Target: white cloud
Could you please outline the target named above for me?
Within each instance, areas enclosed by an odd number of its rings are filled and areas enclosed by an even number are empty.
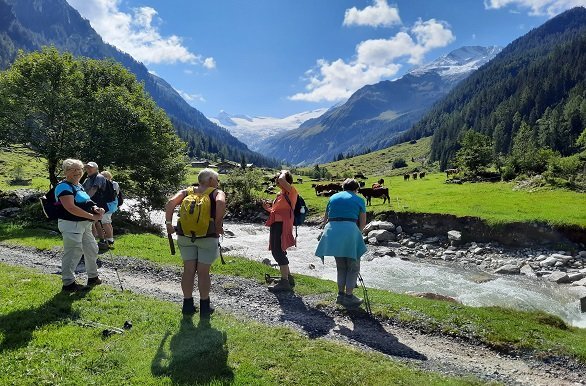
[[[181,90],[177,89],[176,90],[182,98],[190,104],[192,104],[192,102],[204,102],[206,101],[204,97],[200,94],[190,94]]]
[[[410,30],[399,32],[389,39],[375,39],[363,41],[357,45],[355,57],[350,61],[346,62],[342,59],[338,59],[332,62],[322,59],[318,60],[315,68],[305,72],[306,91],[290,96],[289,99],[294,100],[315,102],[326,101],[332,102],[346,99],[354,92],[365,85],[375,83],[392,77],[401,69],[400,59],[406,60],[415,65],[423,60],[424,55],[432,49],[445,46],[454,41],[455,37],[446,23],[431,19],[426,21],[418,20]]]
[[[173,35],[166,37],[161,36],[157,25],[160,21],[154,8],[148,7],[143,7],[132,9],[131,13],[125,13],[119,9],[121,0],[67,0],[70,5],[80,12],[83,17],[89,20],[92,26],[101,36],[105,41],[128,53],[136,59],[147,64],[158,63],[175,63],[180,62],[194,64],[201,64],[210,69],[210,62],[215,66],[214,58],[204,58],[191,52],[184,46],[180,37]]]
[[[564,11],[577,6],[586,6],[586,0],[484,0],[484,5],[486,9],[498,9],[510,6],[514,6],[518,8],[524,8],[529,9],[529,14],[533,16],[540,16],[545,15],[552,17]]]
[[[374,0],[374,5],[368,6],[362,10],[359,10],[355,7],[346,10],[343,23],[346,26],[357,25],[377,27],[381,26],[388,27],[397,24],[401,24],[398,8],[389,6],[386,0]]]

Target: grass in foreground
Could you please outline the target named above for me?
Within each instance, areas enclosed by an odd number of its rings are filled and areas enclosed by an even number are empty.
[[[438,332],[478,341],[493,347],[512,351],[532,350],[543,356],[558,355],[573,357],[586,364],[586,330],[567,326],[560,318],[541,312],[527,312],[495,307],[472,307],[440,301],[429,300],[382,290],[369,289],[373,311],[380,317],[397,321],[404,325],[414,326],[419,330],[433,333]],[[180,257],[170,255],[166,238],[149,235],[126,235],[118,238],[114,254],[122,256],[130,256],[147,260],[159,264],[181,266]],[[277,271],[257,262],[238,257],[225,256],[226,265],[222,265],[218,259],[212,268],[212,272],[218,274],[240,276],[263,282],[265,272],[272,272],[276,275]],[[61,245],[61,240],[45,231],[18,228],[18,226],[11,226],[8,236],[1,236],[0,241],[13,244],[22,244],[43,248]],[[334,301],[336,286],[334,282],[296,274],[296,293],[300,295],[323,293],[331,294],[327,301]],[[0,224],[0,235],[6,235],[7,226]]]
[[[221,313],[214,315],[209,323],[195,318],[181,318],[179,305],[127,293],[121,293],[105,286],[97,287],[90,292],[70,295],[57,292],[60,286],[59,276],[35,273],[31,270],[0,265],[0,321],[0,384],[60,384],[67,385],[90,384],[148,384],[276,385],[289,384],[312,385],[333,384],[366,385],[399,384],[450,385],[481,383],[470,379],[460,379],[417,370],[394,361],[380,354],[362,352],[347,346],[319,339],[309,339],[288,328],[272,328],[253,322],[242,322]],[[110,326],[121,327],[126,320],[132,320],[133,328],[121,334],[103,338],[102,331]]]

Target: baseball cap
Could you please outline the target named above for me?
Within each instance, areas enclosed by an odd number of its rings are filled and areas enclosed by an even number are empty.
[[[97,163],[92,161],[85,164],[87,165],[84,166],[89,167],[96,168],[97,170],[98,166]]]

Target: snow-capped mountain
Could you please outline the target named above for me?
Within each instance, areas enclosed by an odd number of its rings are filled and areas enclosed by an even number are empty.
[[[409,72],[410,75],[419,76],[429,72],[434,72],[438,74],[443,78],[447,79],[452,78],[457,81],[466,76],[486,63],[500,52],[503,48],[496,46],[485,47],[475,46],[464,46],[445,55],[429,63],[416,68]]]
[[[338,154],[358,153],[367,149],[376,150],[390,145],[397,136],[409,129],[430,109],[433,104],[447,94],[460,82],[485,63],[491,60],[501,49],[497,47],[479,47],[462,47],[425,65],[418,67],[401,77],[392,81],[388,80],[365,86],[355,92],[345,103],[329,110],[318,118],[307,121],[297,129],[285,132],[268,138],[257,146],[255,150],[278,159],[295,164],[305,164],[331,162]]]
[[[328,110],[325,108],[303,112],[282,118],[256,116],[252,117],[245,115],[232,115],[224,111],[220,112],[217,117],[207,119],[227,129],[230,133],[241,141],[248,145],[250,149],[256,149],[257,145],[269,137],[297,128],[306,121],[319,117]]]

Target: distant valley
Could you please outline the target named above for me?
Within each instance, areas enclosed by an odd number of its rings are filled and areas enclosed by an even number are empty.
[[[245,144],[252,150],[257,150],[260,144],[268,138],[275,135],[298,128],[301,124],[310,119],[316,118],[325,113],[329,109],[324,108],[296,114],[282,118],[250,116],[244,115],[232,115],[223,111],[216,117],[208,117],[209,120],[225,128],[235,137]]]

